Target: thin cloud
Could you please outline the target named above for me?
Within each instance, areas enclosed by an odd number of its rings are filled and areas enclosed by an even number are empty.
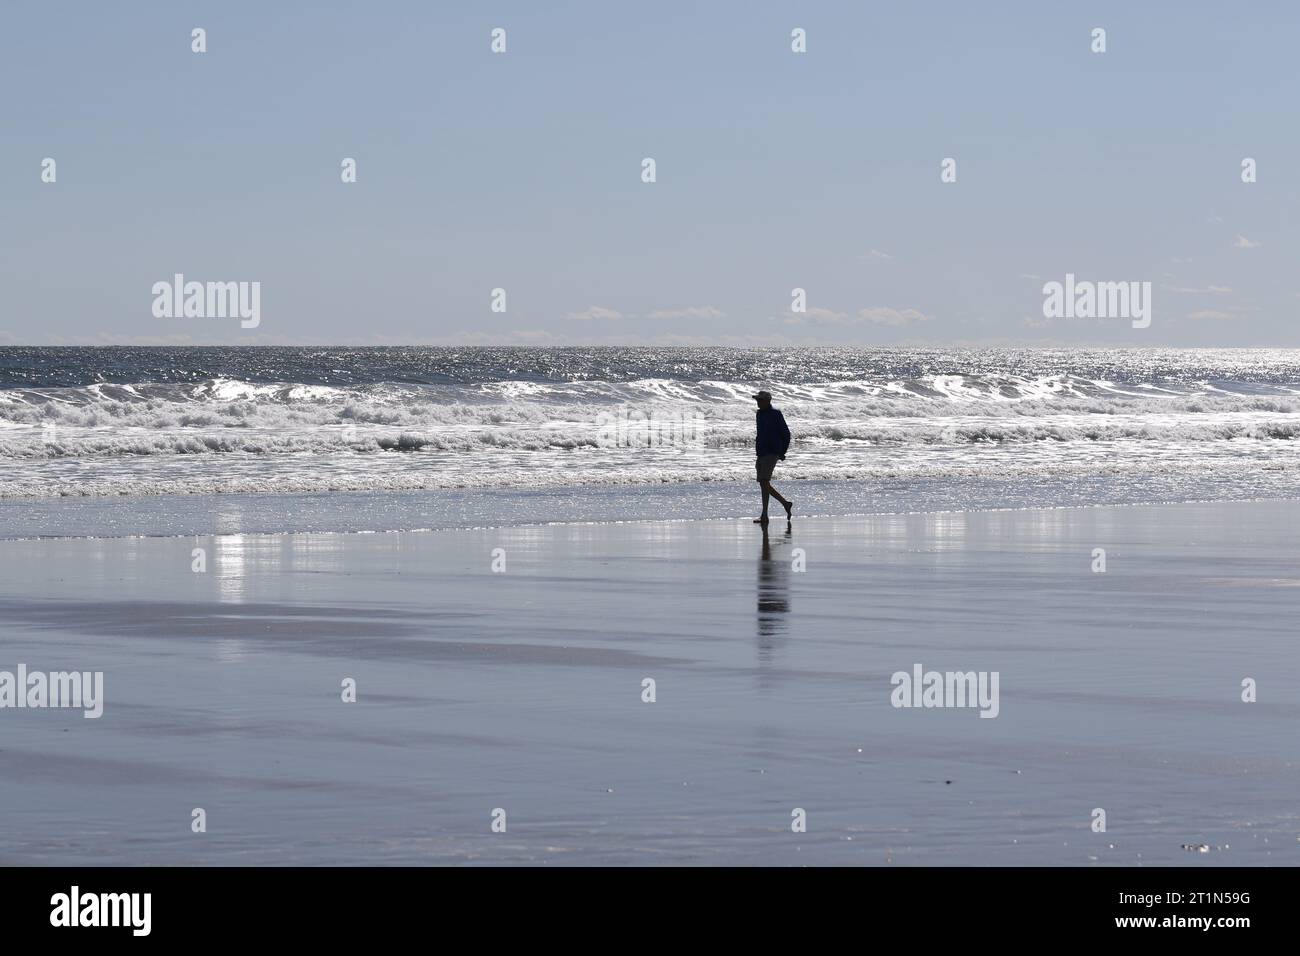
[[[929,317],[915,309],[898,309],[880,306],[861,309],[854,315],[822,308],[811,308],[805,313],[795,315],[785,320],[787,324],[852,325],[871,324],[894,327],[906,326],[917,322],[928,321]]]
[[[616,310],[600,306],[593,305],[581,312],[568,313],[563,317],[568,320],[583,321],[617,321],[628,317]]]
[[[928,321],[929,317],[915,309],[909,308],[900,310],[888,307],[874,307],[860,310],[858,316],[861,321],[879,325],[894,326],[905,326],[917,322]]]
[[[812,307],[801,313],[793,313],[785,319],[786,324],[797,325],[810,323],[815,324],[844,324],[851,320],[847,313],[838,312],[820,307]]]
[[[1222,286],[1210,285],[1204,288],[1188,287],[1179,287],[1166,285],[1161,287],[1166,291],[1184,294],[1231,294],[1232,290],[1230,287]]]
[[[1252,241],[1240,234],[1238,234],[1232,244],[1234,248],[1243,249],[1251,249],[1260,247],[1263,243],[1256,241]]]
[[[654,319],[718,319],[726,317],[726,313],[712,306],[691,306],[673,309],[659,309],[649,312],[649,318]]]
[[[1188,320],[1226,320],[1234,317],[1231,313],[1214,310],[1202,310],[1192,312],[1187,315]]]

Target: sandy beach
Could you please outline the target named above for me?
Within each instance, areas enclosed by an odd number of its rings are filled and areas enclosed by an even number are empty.
[[[396,533],[13,540],[0,542],[0,607],[5,639],[0,669],[103,671],[103,716],[92,720],[71,709],[0,710],[0,864],[822,864],[1271,865],[1299,863],[1300,661],[1293,652],[1300,599],[1295,501],[1268,501],[815,518],[773,523],[767,538],[749,521],[667,521]],[[1001,702],[993,720],[970,708],[894,708],[890,675],[914,667],[999,673]],[[1258,702],[1242,702],[1242,679],[1257,681]],[[206,810],[207,832],[191,832],[192,809]],[[341,700],[344,678],[356,680],[356,703]],[[1094,808],[1106,810],[1106,833],[1092,832]],[[807,832],[791,832],[794,810],[806,811]],[[491,831],[495,809],[506,810],[506,833]],[[194,572],[194,548],[203,548],[207,571]],[[1106,572],[1094,573],[1096,548],[1105,549]],[[644,679],[654,680],[655,702],[643,701]]]

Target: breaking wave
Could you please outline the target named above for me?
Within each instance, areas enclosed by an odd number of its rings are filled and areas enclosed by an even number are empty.
[[[1098,350],[1070,353],[993,350],[949,354],[923,350],[809,350],[740,352],[720,349],[510,350],[135,349],[119,350],[0,349],[0,497],[81,494],[150,494],[246,487],[265,489],[530,486],[542,475],[553,484],[742,478],[753,431],[753,390],[772,390],[795,435],[789,471],[799,477],[837,477],[976,468],[1096,463],[1100,447],[1111,464],[1180,461],[1191,468],[1200,459],[1257,452],[1275,465],[1293,461],[1290,442],[1300,436],[1300,363],[1296,353],[1252,350]],[[992,446],[1012,455],[993,464],[981,450]],[[89,367],[101,381],[84,381]]]

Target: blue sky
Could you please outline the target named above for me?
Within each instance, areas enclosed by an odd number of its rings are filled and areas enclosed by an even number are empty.
[[[0,9],[0,285],[0,344],[117,343],[511,343],[1195,345],[1300,346],[1300,127],[1294,122],[1300,6],[1292,3],[1101,3],[443,2],[7,2]],[[1096,281],[1151,281],[1154,321],[1144,330],[1116,320],[1044,319],[1042,284],[1069,274]],[[230,318],[155,319],[151,286],[180,272],[192,280],[261,282],[261,323],[253,330]],[[342,158],[358,160],[358,183],[340,182]],[[790,312],[792,288],[807,289],[808,313]],[[191,28],[206,28],[208,52],[191,53]],[[1258,161],[1258,183],[1241,183],[1242,158]],[[1090,52],[1092,28],[1107,29],[1107,53]],[[806,29],[808,53],[790,52],[792,28]],[[490,52],[492,28],[507,30],[507,53]],[[939,181],[944,157],[957,160],[957,183]],[[43,158],[56,159],[57,183],[40,182]],[[641,182],[642,158],[656,159],[657,182]],[[507,312],[489,310],[495,287],[506,289]]]

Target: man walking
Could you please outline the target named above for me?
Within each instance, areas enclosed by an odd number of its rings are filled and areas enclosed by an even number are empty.
[[[772,395],[766,391],[761,391],[753,396],[759,406],[756,415],[756,475],[762,491],[762,514],[754,523],[766,525],[768,521],[769,498],[775,498],[785,510],[788,521],[791,516],[793,503],[774,489],[770,482],[776,462],[784,459],[790,443],[791,435],[781,411],[771,407]]]

